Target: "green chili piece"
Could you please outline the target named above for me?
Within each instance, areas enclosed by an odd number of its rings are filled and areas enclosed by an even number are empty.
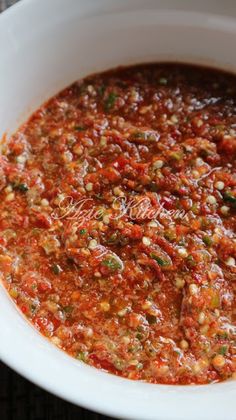
[[[110,257],[102,261],[102,265],[108,267],[110,270],[115,271],[122,268],[122,265],[121,264],[117,259],[113,257]]]
[[[161,266],[168,266],[169,264],[169,262],[153,253],[152,254],[151,252],[150,257],[153,259]]]
[[[25,183],[21,183],[19,184],[13,184],[13,189],[17,190],[21,192],[26,192],[30,189],[29,188]]]
[[[106,100],[105,101],[105,110],[108,111],[112,109],[114,105],[117,98],[117,94],[113,92],[111,92],[108,96]]]
[[[236,207],[236,195],[235,197],[231,191],[225,191],[227,192],[223,193],[223,197],[225,201],[229,203],[234,207]]]
[[[227,355],[226,354],[228,350],[228,347],[226,345],[222,345],[224,346],[221,346],[219,350],[219,354],[223,355]]]
[[[55,275],[59,275],[62,271],[61,267],[59,266],[61,265],[55,264],[52,265],[52,270]]]
[[[209,236],[205,236],[203,237],[203,241],[207,246],[211,246],[212,244],[212,240]]]

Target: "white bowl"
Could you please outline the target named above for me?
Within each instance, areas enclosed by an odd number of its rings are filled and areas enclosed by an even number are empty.
[[[206,64],[224,69],[236,71],[236,21],[229,18],[197,13],[157,10],[157,1],[149,0],[144,1],[88,0],[24,0],[0,16],[0,135],[13,130],[35,109],[44,101],[64,87],[85,75],[122,64],[167,60]],[[95,369],[74,360],[52,345],[29,324],[17,310],[2,286],[0,286],[0,356],[3,361],[21,374],[42,387],[74,403],[115,417],[139,420],[235,420],[236,381],[201,386],[165,386],[148,384],[119,378]]]

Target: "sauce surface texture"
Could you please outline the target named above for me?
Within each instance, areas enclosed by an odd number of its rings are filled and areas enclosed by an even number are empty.
[[[127,378],[166,384],[202,384],[235,377],[236,365],[235,281],[236,277],[236,77],[207,69],[170,64],[123,68],[85,78],[58,94],[37,111],[5,144],[0,160],[0,276],[10,294],[20,309],[39,331],[72,356],[93,366]]]

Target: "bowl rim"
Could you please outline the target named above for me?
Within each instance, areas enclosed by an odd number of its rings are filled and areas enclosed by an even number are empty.
[[[230,381],[218,384],[191,386],[184,387],[180,386],[157,385],[133,381],[111,375],[76,361],[57,348],[53,346],[28,323],[19,313],[15,316],[11,326],[6,325],[4,319],[0,316],[0,329],[1,333],[0,354],[1,360],[20,374],[50,392],[66,400],[89,409],[118,418],[141,420],[148,419],[157,420],[188,420],[190,411],[192,420],[206,420],[211,414],[210,410],[214,408],[214,420],[222,420],[222,413],[227,420],[234,420],[234,410],[232,402],[236,394],[236,386]],[[236,19],[227,17],[197,12],[187,12],[173,10],[161,10],[171,16],[175,15],[179,18],[188,17],[194,18],[213,27],[217,27],[226,31],[232,30],[236,36]],[[38,0],[21,0],[0,15],[0,24],[5,24],[22,11],[33,5],[37,14]],[[16,307],[9,297],[3,304],[2,310]],[[58,374],[65,363],[67,372],[63,371],[64,385],[58,378]],[[13,326],[15,347],[9,346]],[[74,384],[80,384],[79,394],[73,388]],[[189,400],[187,409],[185,406],[187,397]],[[159,413],[155,408],[155,397]],[[128,398],[132,400],[131,405],[127,402]],[[175,408],[171,409],[169,404],[173,404]],[[80,375],[80,380],[76,379],[76,375]],[[104,395],[108,396],[104,403]],[[17,351],[21,357],[16,357]],[[149,406],[152,412],[148,413]],[[207,399],[203,397],[208,394]],[[195,409],[193,413],[190,410]],[[8,295],[4,288],[4,292]]]

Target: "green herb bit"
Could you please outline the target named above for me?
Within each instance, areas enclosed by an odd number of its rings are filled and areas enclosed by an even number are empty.
[[[228,347],[226,345],[222,345],[224,346],[221,346],[219,350],[219,354],[223,355],[227,355],[226,354],[228,350]]]
[[[71,314],[73,310],[73,306],[71,305],[67,305],[69,306],[65,306],[63,309],[64,312],[68,315],[70,315]]]
[[[233,207],[236,207],[236,196],[233,195],[233,192],[229,191],[225,191],[227,192],[223,193],[223,197],[225,201],[230,202],[228,203],[232,204]]]
[[[98,87],[97,91],[100,96],[103,96],[106,88],[105,85],[102,85]]]
[[[211,246],[213,242],[211,238],[208,236],[204,236],[203,238],[203,242],[206,244],[204,245]]]
[[[119,233],[116,232],[114,233],[108,238],[107,239],[107,243],[110,244],[114,244],[119,242]]]
[[[82,235],[86,234],[87,232],[87,230],[85,229],[81,229],[80,231],[79,229],[79,234]]]
[[[136,132],[132,134],[133,139],[137,139],[149,141],[156,141],[156,136],[154,132],[143,132],[139,131],[141,132]]]
[[[150,190],[150,191],[155,192],[157,192],[159,189],[158,183],[157,185],[155,182],[152,182],[152,184],[151,182],[149,186]]]
[[[189,116],[187,116],[184,118],[184,122],[189,123],[191,120]],[[187,148],[185,144],[184,147],[186,151],[186,152],[190,153],[192,152],[188,150],[188,146]]]
[[[171,152],[169,156],[170,156],[170,158],[174,160],[179,161],[183,158],[183,152],[181,151],[177,152],[177,151],[175,152]]]
[[[34,314],[37,308],[36,306],[32,304],[31,307],[31,312]]]
[[[19,184],[15,184],[13,185],[13,189],[17,190],[21,192],[26,192],[30,189],[29,188],[25,183],[21,183]]]
[[[55,275],[59,275],[62,271],[62,269],[59,264],[53,264],[52,266],[52,270]]]
[[[146,133],[144,132],[135,132],[134,134],[133,132],[133,137],[137,139],[146,139]]]
[[[181,246],[186,246],[186,242],[184,237],[182,235],[179,241],[178,240],[178,245]]]
[[[136,369],[140,370],[143,369],[143,363],[139,362],[136,366]]]
[[[172,241],[176,239],[176,233],[174,231],[168,230],[166,231],[165,231],[164,235],[165,239],[170,240],[168,241]]]
[[[150,257],[153,259],[161,266],[168,266],[169,264],[169,262],[153,253],[152,254],[151,252]]]
[[[188,255],[186,259],[187,265],[191,267],[197,266],[196,265],[196,263],[192,255]]]
[[[113,92],[111,92],[108,96],[108,97],[105,101],[105,110],[107,111],[111,110],[114,106],[115,102],[117,98],[117,94]]]
[[[166,78],[162,77],[159,79],[159,84],[163,85],[167,85],[168,82]]]
[[[114,365],[117,370],[122,371],[124,368],[124,362],[121,360],[116,360],[115,362],[114,360]]]
[[[101,194],[95,194],[95,198],[98,200],[103,200],[103,195]]]
[[[220,332],[222,333],[218,333],[217,336],[219,339],[227,339],[228,337],[228,333],[226,332]]]
[[[73,128],[77,131],[84,131],[86,128],[82,126],[76,126]]]
[[[202,158],[206,158],[212,155],[213,154],[211,150],[206,149],[202,148],[200,151],[200,155]]]
[[[122,269],[122,266],[120,262],[114,257],[110,257],[102,261],[102,265],[107,267],[111,270],[114,271]]]
[[[85,362],[87,361],[88,353],[89,352],[85,352],[79,351],[78,353],[77,351],[76,358],[79,360]]]

